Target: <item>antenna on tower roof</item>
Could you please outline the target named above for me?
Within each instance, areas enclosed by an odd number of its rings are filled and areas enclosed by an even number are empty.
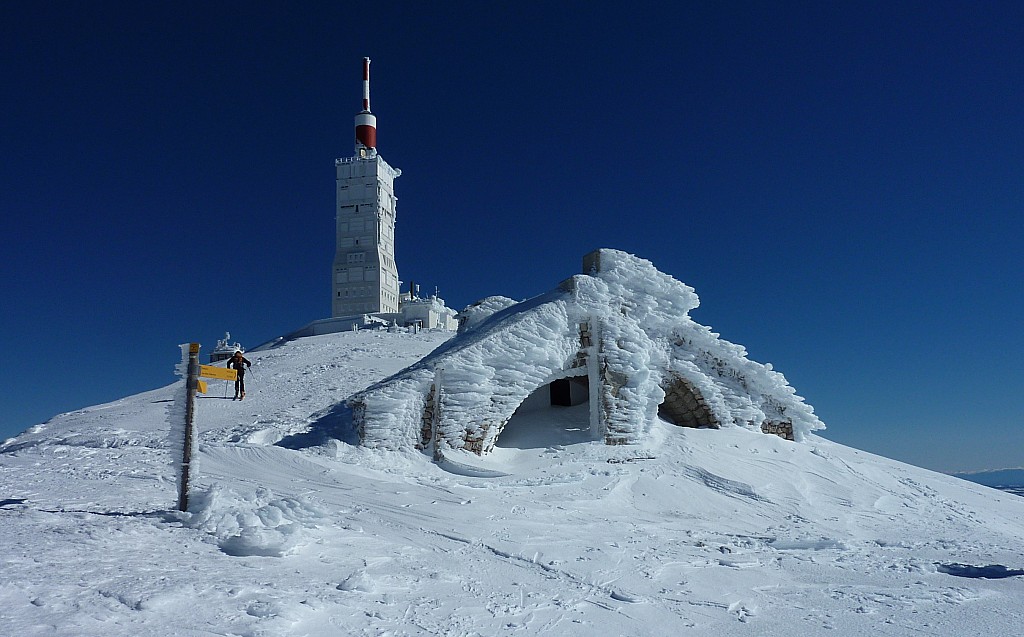
[[[357,155],[362,157],[367,155],[367,151],[376,151],[376,118],[370,110],[369,75],[370,57],[363,57],[363,98],[362,102],[363,110],[355,116],[355,148]]]
[[[369,73],[370,57],[363,57],[363,111],[370,112]]]

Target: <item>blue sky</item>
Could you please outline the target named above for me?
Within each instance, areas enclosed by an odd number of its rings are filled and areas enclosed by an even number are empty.
[[[0,283],[5,362],[0,369],[0,437],[14,434],[59,413],[172,383],[178,343],[199,340],[207,352],[225,330],[250,347],[329,314],[334,234],[334,158],[352,155],[352,120],[360,105],[361,58],[369,55],[380,153],[399,169],[397,259],[401,277],[440,293],[456,309],[490,293],[529,298],[579,270],[582,255],[595,247],[615,247],[640,255],[696,289],[703,303],[692,316],[782,372],[829,426],[828,438],[940,471],[1024,465],[1024,273],[1020,250],[1024,232],[1024,5],[1017,3],[488,3],[236,4],[232,3],[0,3],[0,204],[6,229]]]

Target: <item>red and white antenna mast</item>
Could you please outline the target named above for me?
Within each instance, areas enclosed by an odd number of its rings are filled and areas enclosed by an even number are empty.
[[[370,57],[363,57],[363,98],[362,102],[363,110],[355,118],[355,148],[357,155],[365,156],[367,152],[376,148],[376,117],[370,112],[369,87],[369,73]]]

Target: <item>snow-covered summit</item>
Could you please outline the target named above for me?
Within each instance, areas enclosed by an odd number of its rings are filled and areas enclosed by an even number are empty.
[[[576,437],[576,409],[521,411],[486,458],[458,451],[440,464],[419,451],[358,446],[344,399],[415,362],[448,339],[448,332],[389,333],[366,330],[303,338],[250,354],[249,392],[243,403],[224,399],[218,380],[198,402],[199,451],[192,510],[173,513],[177,495],[169,459],[167,408],[182,386],[174,385],[55,417],[0,447],[0,635],[78,637],[239,635],[287,637],[318,635],[534,635],[655,637],[664,635],[909,636],[1017,635],[1024,599],[1024,499],[832,443],[811,432],[802,445],[739,428],[691,429],[657,420],[636,445],[610,446]],[[168,365],[178,356],[168,347]]]
[[[363,444],[383,448],[431,447],[438,458],[448,449],[489,453],[516,412],[533,394],[551,392],[552,403],[569,406],[588,401],[590,437],[612,444],[634,444],[648,434],[658,415],[679,425],[712,427],[735,426],[779,435],[799,441],[824,425],[780,373],[746,358],[746,351],[692,320],[688,313],[700,303],[693,289],[657,269],[648,261],[617,250],[603,249],[584,256],[584,274],[571,277],[546,294],[515,304],[503,297],[491,297],[471,306],[458,336],[417,364],[355,396],[351,402]]]

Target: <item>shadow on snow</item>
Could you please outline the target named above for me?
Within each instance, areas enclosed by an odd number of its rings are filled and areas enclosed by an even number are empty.
[[[997,579],[1018,576],[1024,576],[1024,570],[1014,569],[1009,569],[1005,566],[1001,565],[975,566],[956,563],[938,564],[937,569],[939,572],[959,577],[972,578]]]
[[[345,402],[340,402],[329,408],[316,414],[313,421],[306,431],[286,436],[276,443],[277,446],[294,450],[299,450],[321,446],[334,439],[350,445],[359,445],[358,435],[354,424],[351,410]]]

